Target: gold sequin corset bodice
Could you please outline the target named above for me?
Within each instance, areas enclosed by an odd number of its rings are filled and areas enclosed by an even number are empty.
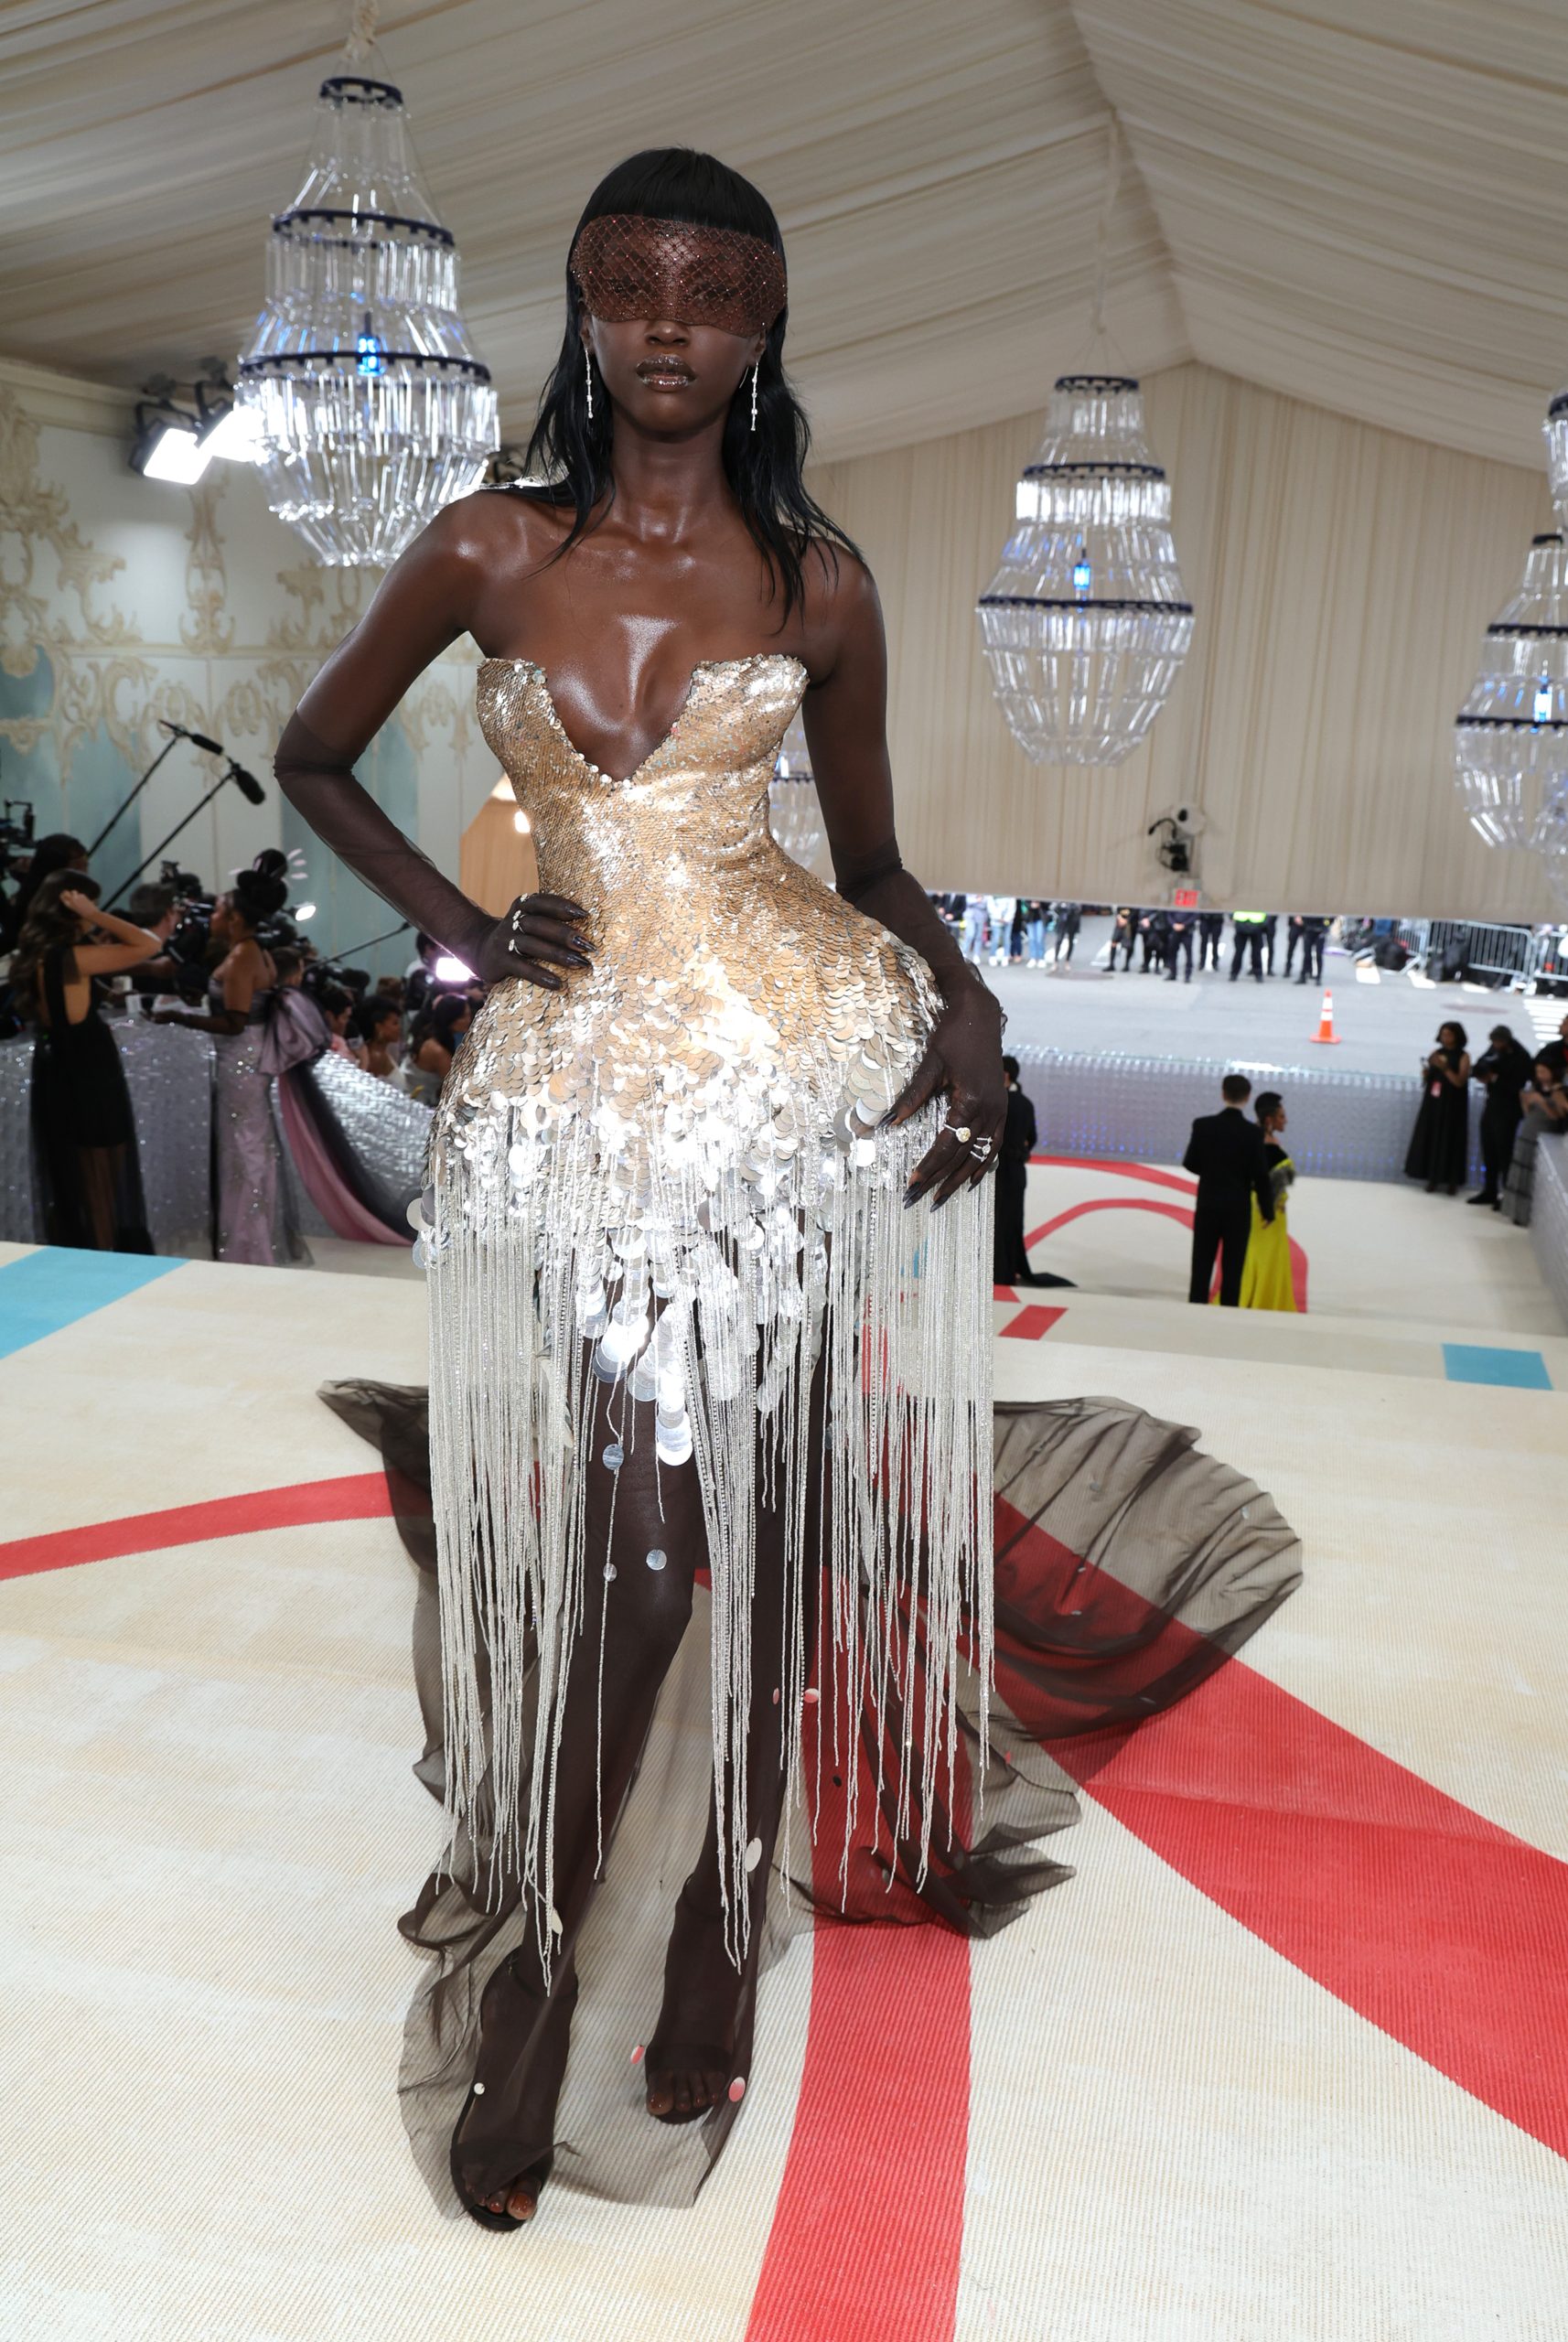
[[[795,657],[768,653],[700,665],[671,730],[624,779],[606,776],[570,742],[537,663],[490,658],[478,670],[478,718],[533,827],[542,886],[585,907],[592,962],[550,990],[520,977],[492,986],[460,1046],[437,1107],[416,1255],[430,1271],[432,1486],[438,1542],[447,1809],[454,1826],[508,1852],[535,1891],[534,1914],[556,1918],[551,1810],[577,1630],[591,1615],[590,1581],[608,1587],[626,1568],[598,1538],[647,1536],[646,1565],[662,1570],[665,1476],[690,1474],[711,1581],[714,1778],[725,1882],[744,1882],[755,1861],[746,1795],[758,1520],[764,1500],[779,1512],[794,1572],[806,1569],[806,1493],[813,1470],[852,1496],[826,1510],[819,1565],[832,1574],[823,1601],[854,1683],[899,1683],[897,1714],[926,1714],[929,1750],[950,1750],[954,1663],[918,1684],[908,1675],[917,1608],[938,1640],[988,1677],[991,1241],[988,1189],[969,1190],[941,1210],[904,1209],[908,1181],[948,1110],[940,1097],[895,1126],[883,1120],[922,1054],[941,1003],[924,960],[788,858],[768,830],[768,782],[808,676]],[[787,1779],[802,1778],[807,1651],[802,1580],[792,1575],[780,1697]],[[933,1754],[910,1811],[889,1818],[902,1843],[940,1810]],[[751,1903],[728,1884],[725,1942],[741,1960]],[[604,1478],[632,1464],[607,1514]],[[819,1362],[829,1404],[810,1402]]]
[[[629,1138],[676,1144],[703,1132],[725,1153],[765,1123],[770,1146],[836,1130],[842,1146],[865,1138],[920,1055],[939,1003],[929,970],[918,956],[788,857],[768,832],[768,789],[779,744],[806,689],[806,670],[790,655],[766,653],[698,666],[676,723],[634,773],[618,781],[589,762],[565,735],[542,668],[526,660],[488,659],[479,669],[477,706],[484,736],[509,775],[536,839],[541,886],[586,908],[593,967],[570,971],[560,993],[521,980],[494,988],[476,1019],[446,1090],[442,1125],[520,1098],[536,1101],[540,1134],[564,1112],[593,1116],[612,1154]]]

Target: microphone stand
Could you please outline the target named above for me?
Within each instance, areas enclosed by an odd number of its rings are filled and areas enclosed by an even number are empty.
[[[390,940],[412,929],[413,921],[405,919],[385,933],[363,940],[355,946],[335,951],[330,956],[336,962],[342,962]]]
[[[240,768],[231,757],[227,769],[218,781],[122,883],[102,908],[111,908],[143,873],[206,808],[236,774]]]
[[[165,758],[185,736],[177,732],[173,734],[164,747],[87,849],[89,861],[97,853],[113,828],[146,786]]]

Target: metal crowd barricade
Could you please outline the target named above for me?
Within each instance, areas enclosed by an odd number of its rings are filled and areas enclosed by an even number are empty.
[[[1403,1164],[1422,1098],[1420,1078],[1277,1065],[1243,1059],[1180,1059],[1106,1052],[1072,1052],[1023,1046],[1018,1051],[1025,1088],[1036,1110],[1039,1154],[1180,1165],[1194,1118],[1219,1111],[1219,1080],[1226,1071],[1244,1071],[1257,1091],[1276,1087],[1284,1095],[1290,1113],[1290,1153],[1304,1176],[1395,1181],[1404,1178]],[[1478,1085],[1471,1086],[1467,1176],[1478,1186],[1481,1176],[1478,1133],[1482,1099]]]
[[[1520,925],[1436,919],[1399,920],[1396,930],[1400,940],[1430,974],[1434,964],[1456,963],[1455,973],[1462,970],[1503,978],[1510,990],[1525,990],[1537,978],[1552,946],[1552,930]]]

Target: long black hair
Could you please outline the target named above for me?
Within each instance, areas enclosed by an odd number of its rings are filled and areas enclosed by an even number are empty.
[[[810,425],[783,370],[782,355],[788,308],[771,325],[758,366],[757,429],[750,429],[750,374],[742,378],[726,418],[721,450],[725,475],[772,580],[770,596],[783,582],[783,624],[803,595],[802,554],[815,543],[835,561],[838,546],[860,559],[858,548],[810,496],[801,477],[810,445]],[[524,462],[525,470],[548,483],[512,490],[575,508],[572,528],[551,559],[560,559],[585,532],[600,500],[613,497],[613,420],[607,396],[601,395],[588,419],[581,322],[585,306],[567,266],[566,317],[560,356],[542,393]],[[606,176],[591,194],[578,222],[619,214],[686,220],[753,235],[783,254],[782,234],[769,203],[751,182],[710,155],[671,146],[635,153]]]
[[[60,897],[65,892],[79,891],[96,902],[102,891],[97,880],[66,865],[43,872],[30,897],[9,971],[16,1004],[23,1014],[37,1016],[44,992],[43,971],[48,959],[57,951],[62,955],[62,980],[74,981],[77,973],[73,947],[82,940],[82,922],[63,906]]]

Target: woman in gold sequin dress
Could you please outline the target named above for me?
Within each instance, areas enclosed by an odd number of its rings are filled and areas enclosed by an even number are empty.
[[[549,481],[450,506],[400,560],[290,720],[276,766],[285,792],[364,879],[490,985],[445,1086],[418,1243],[431,1283],[430,1466],[439,1626],[419,1654],[431,1738],[424,1775],[445,1796],[448,1843],[403,1932],[439,1958],[407,2031],[403,2085],[410,2131],[432,2184],[488,2227],[531,2218],[554,2159],[598,2193],[687,2201],[721,2147],[747,2084],[757,1975],[775,1864],[816,1901],[858,1917],[937,1917],[977,1933],[1059,1871],[1016,1852],[1070,1817],[1066,1789],[1036,1782],[1027,1816],[982,1841],[971,1808],[987,1784],[993,1604],[990,1170],[1005,1111],[998,1008],[897,853],[885,733],[885,648],[872,577],[800,483],[806,426],[782,371],[786,285],[779,225],[757,190],[710,157],[671,149],[631,157],[595,190],[570,250],[564,351],[543,397],[527,467]],[[425,862],[353,780],[350,766],[425,665],[466,631],[479,644],[478,716],[535,833],[542,891],[492,922]],[[768,832],[768,790],[783,732],[802,707],[838,886],[834,893],[785,857]],[[641,2068],[651,1919],[666,1942],[662,2004]],[[385,1426],[389,1462],[423,1449],[423,1423]]]
[[[782,240],[764,199],[719,163],[679,151],[632,158],[595,191],[571,252],[566,349],[542,405],[534,453],[553,489],[474,496],[446,510],[390,572],[367,616],[311,684],[279,750],[283,788],[360,875],[491,983],[438,1110],[424,1235],[432,1293],[431,1439],[439,1561],[450,1848],[443,1885],[514,1935],[488,1977],[473,2075],[452,2143],[452,2177],[466,2208],[493,2222],[530,2216],[544,2177],[591,1890],[703,1574],[709,1582],[713,1793],[705,1840],[674,1903],[664,2004],[643,2068],[648,2110],[675,2122],[734,2108],[744,2090],[766,1883],[819,1677],[818,1618],[847,1674],[921,1723],[902,1826],[922,1837],[951,1724],[961,1623],[983,1667],[989,1600],[989,1168],[1004,1111],[998,1011],[896,852],[884,727],[885,648],[871,576],[800,484],[805,425],[784,376]],[[542,891],[493,923],[431,869],[379,813],[347,769],[426,663],[466,631],[480,644],[479,718],[534,827]],[[802,702],[840,891],[803,873],[769,836],[767,793],[781,736]],[[919,1604],[940,1661],[917,1684],[904,1618]]]

